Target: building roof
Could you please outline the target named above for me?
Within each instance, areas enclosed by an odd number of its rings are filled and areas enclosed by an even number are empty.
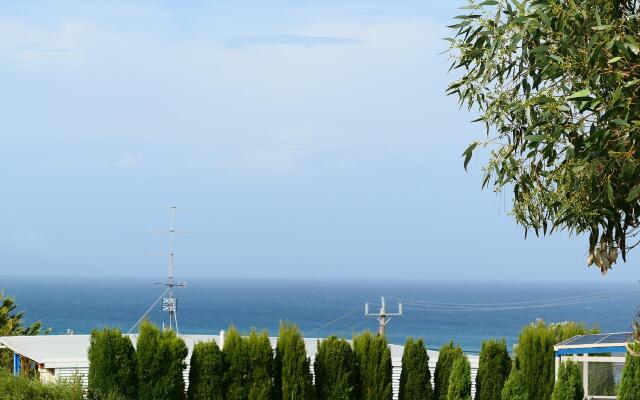
[[[87,368],[89,364],[87,353],[90,343],[90,335],[41,335],[39,336],[14,336],[0,337],[0,347],[5,347],[39,364],[44,364],[44,368]],[[215,341],[220,345],[220,335],[184,335],[180,335],[185,342],[189,351],[187,361],[189,361],[195,343],[205,341]],[[305,346],[308,356],[313,359],[317,351],[317,345],[319,338],[304,338]],[[393,364],[400,365],[404,347],[391,344],[390,347]],[[438,352],[429,351],[429,359],[437,359]],[[277,341],[277,337],[270,337],[271,346],[275,348]],[[136,347],[137,335],[129,335],[134,346]]]
[[[621,332],[617,333],[593,334],[575,336],[554,346],[557,355],[582,354],[606,353],[619,352],[626,353],[627,345],[633,337],[631,332]]]

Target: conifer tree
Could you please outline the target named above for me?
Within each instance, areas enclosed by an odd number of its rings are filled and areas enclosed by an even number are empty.
[[[248,398],[249,388],[251,384],[251,360],[247,341],[243,339],[235,327],[230,327],[225,337],[223,351],[227,367],[225,375],[226,399],[231,400],[244,400]]]
[[[635,400],[640,399],[640,357],[628,353],[626,357],[626,361],[617,395],[619,400]],[[640,346],[636,345],[631,349],[635,352],[640,351]]]
[[[456,357],[453,365],[449,381],[447,396],[447,400],[471,400],[471,375],[470,364],[466,356]]]
[[[313,399],[314,395],[312,376],[310,372],[310,361],[306,354],[306,350],[304,345],[304,341],[297,326],[290,323],[281,323],[276,352],[275,363],[274,386],[274,398],[277,400],[308,400]]]
[[[447,400],[449,380],[454,362],[459,357],[464,357],[461,348],[458,346],[454,346],[453,342],[449,342],[441,347],[434,375],[434,400]]]
[[[519,362],[519,368],[522,373],[527,386],[527,391],[531,400],[549,400],[552,392],[555,380],[555,365],[553,345],[557,343],[557,336],[555,329],[548,327],[542,320],[525,327],[520,334],[518,345],[516,348],[516,356]]]
[[[507,380],[502,390],[500,400],[528,400],[530,399],[529,395],[527,391],[527,385],[525,381],[524,376],[516,367],[513,367]]]
[[[146,321],[141,324],[136,349],[139,386],[138,400],[182,400],[185,396],[184,390],[185,386],[182,374],[186,366],[185,361],[188,351],[184,342],[172,331],[160,331],[156,326]]]
[[[554,400],[582,400],[584,397],[584,392],[582,382],[582,375],[579,367],[577,363],[569,361],[562,363],[559,368],[557,380],[555,384],[551,399]]]
[[[88,357],[90,365],[89,370],[88,398],[98,400],[107,399],[108,396],[114,396],[129,400],[136,400],[138,382],[135,350],[128,336],[123,336],[119,329],[104,328],[103,330],[94,330],[91,335]]]
[[[353,342],[355,354],[358,366],[359,382],[359,386],[358,390],[360,399],[365,400],[390,400],[392,397],[392,374],[391,353],[384,336],[374,335],[369,332],[366,332],[356,337]]]
[[[400,379],[399,396],[399,400],[431,400],[433,395],[431,381],[431,376],[428,362],[429,360],[428,354],[422,339],[415,340],[412,338],[408,338],[405,344],[402,360],[402,369]]]
[[[195,344],[190,361],[189,380],[187,395],[188,400],[225,400],[224,380],[225,366],[224,355],[214,340],[209,342],[199,342]]]
[[[346,340],[332,336],[322,341],[319,341],[314,364],[315,383],[317,400],[356,400],[357,393],[356,389],[357,381],[356,363],[354,353],[350,345]]]
[[[511,370],[512,361],[507,350],[506,342],[504,339],[500,341],[490,340],[483,342],[480,354],[478,373],[476,377],[475,396],[475,400],[494,400],[500,398],[502,390]]]
[[[247,342],[249,352],[251,371],[250,385],[248,395],[248,400],[270,400],[272,395],[273,355],[273,350],[268,335],[266,331],[259,334],[252,330]]]

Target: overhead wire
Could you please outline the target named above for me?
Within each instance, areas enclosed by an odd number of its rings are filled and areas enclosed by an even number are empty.
[[[629,287],[627,288],[585,295],[547,299],[512,302],[490,303],[457,303],[443,302],[428,300],[418,300],[387,296],[387,298],[401,301],[418,305],[429,305],[447,307],[447,306],[462,307],[500,306],[523,305],[527,304],[550,303],[556,303],[562,301],[567,301],[605,297],[622,293],[638,292],[638,287]]]
[[[130,334],[144,319],[152,310],[164,296],[169,290],[169,288],[167,288],[155,301],[148,309],[136,322],[129,330],[126,334]]]
[[[304,332],[305,336],[310,335],[322,329],[326,328],[339,321],[361,310],[359,308],[350,311],[327,323],[319,327],[307,332]]]

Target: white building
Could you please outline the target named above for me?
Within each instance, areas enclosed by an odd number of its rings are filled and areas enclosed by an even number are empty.
[[[25,359],[35,364],[43,381],[47,381],[55,379],[69,379],[75,376],[79,376],[86,387],[88,379],[89,362],[87,354],[90,342],[90,335],[47,335],[45,336],[16,336],[0,337],[0,348],[9,348],[15,355],[14,359],[16,366],[13,373],[19,373],[19,359]],[[221,348],[224,337],[224,332],[219,335],[179,335],[185,342],[188,348],[187,367],[184,373],[185,382],[188,386],[188,368],[191,355],[195,343],[203,341],[216,341]],[[404,346],[390,344],[393,370],[393,385],[394,399],[397,399],[400,377],[402,357]],[[313,362],[317,349],[318,338],[304,338],[307,353],[311,360],[311,368],[313,373]],[[475,378],[479,361],[478,356],[468,355],[471,367],[473,387],[475,385]],[[438,352],[429,350],[429,363],[432,379],[438,357]],[[272,346],[275,350],[277,337],[270,338]],[[135,347],[137,335],[129,335]]]

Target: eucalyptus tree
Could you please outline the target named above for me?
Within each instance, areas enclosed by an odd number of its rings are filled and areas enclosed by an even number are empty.
[[[512,216],[526,231],[545,235],[559,230],[588,235],[588,265],[596,264],[605,274],[621,255],[625,261],[627,252],[638,244],[636,235],[640,232],[640,17],[640,0],[540,0],[526,1],[504,0],[469,1],[452,27],[455,32],[450,41],[451,68],[458,74],[448,88],[448,94],[457,96],[460,103],[479,115],[476,121],[485,124],[486,138],[472,143],[463,153],[465,169],[474,153],[481,149],[489,150],[482,187],[490,186],[496,191],[513,190]]]

